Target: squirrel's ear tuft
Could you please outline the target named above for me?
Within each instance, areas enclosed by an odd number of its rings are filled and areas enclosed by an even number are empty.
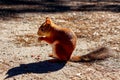
[[[46,24],[51,24],[51,20],[48,16],[46,19]]]

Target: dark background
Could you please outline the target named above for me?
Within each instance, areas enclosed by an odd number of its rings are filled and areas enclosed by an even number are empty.
[[[12,16],[13,15],[20,13],[34,13],[38,12],[47,13],[64,12],[69,11],[105,11],[118,12],[116,13],[120,12],[120,0],[0,0],[0,17]]]

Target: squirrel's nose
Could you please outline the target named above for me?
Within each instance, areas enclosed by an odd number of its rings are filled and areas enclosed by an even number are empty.
[[[40,35],[40,32],[38,30],[37,35]]]

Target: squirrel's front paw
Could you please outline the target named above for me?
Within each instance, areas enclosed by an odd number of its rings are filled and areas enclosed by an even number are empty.
[[[38,40],[38,42],[41,42],[43,39],[43,37],[39,37]]]

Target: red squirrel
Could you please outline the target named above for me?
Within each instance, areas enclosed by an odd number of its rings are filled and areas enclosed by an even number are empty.
[[[37,33],[39,37],[38,40],[39,41],[45,41],[50,44],[52,45],[52,54],[49,55],[49,56],[57,59],[61,61],[83,61],[81,60],[86,61],[95,60],[102,59],[106,59],[104,58],[109,57],[110,52],[108,48],[104,47],[102,47],[92,52],[91,52],[88,54],[81,56],[73,56],[71,57],[72,54],[75,49],[76,45],[77,37],[73,31],[71,31],[73,30],[68,28],[64,28],[60,26],[59,26],[52,22],[52,21],[48,16],[45,21],[39,28]]]

